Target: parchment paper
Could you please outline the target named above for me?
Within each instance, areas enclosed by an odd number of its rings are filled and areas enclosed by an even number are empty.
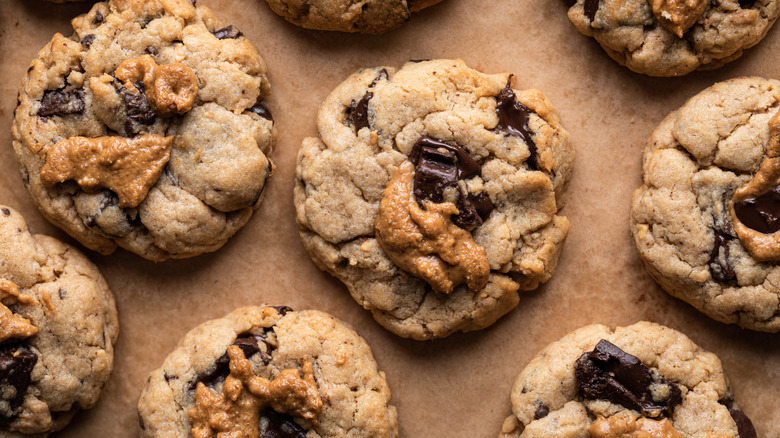
[[[586,324],[626,325],[646,319],[678,329],[721,358],[739,404],[753,421],[760,437],[780,437],[780,335],[756,333],[715,322],[681,301],[669,297],[649,277],[634,248],[628,226],[631,194],[641,183],[641,151],[656,123],[691,96],[717,81],[743,75],[778,76],[780,29],[772,29],[766,39],[738,60],[716,71],[695,73],[682,78],[656,79],[635,74],[613,62],[594,41],[579,34],[566,18],[567,2],[559,0],[447,0],[414,16],[409,23],[383,36],[348,35],[299,29],[275,15],[263,0],[198,0],[213,9],[225,24],[235,24],[257,47],[269,66],[273,90],[270,104],[280,135],[272,158],[277,166],[263,204],[249,223],[218,252],[184,260],[154,264],[122,250],[108,257],[85,251],[101,269],[116,296],[121,325],[114,372],[97,407],[82,413],[58,437],[130,437],[138,435],[136,402],[149,371],[156,369],[186,331],[206,320],[219,317],[240,306],[265,303],[323,310],[349,323],[368,341],[381,368],[385,371],[398,410],[401,437],[496,438],[504,418],[510,414],[510,389],[517,374],[545,345]],[[315,119],[321,102],[332,89],[358,68],[379,65],[400,66],[406,59],[459,58],[483,72],[515,72],[517,88],[539,88],[553,101],[578,153],[564,211],[572,226],[555,276],[538,290],[522,294],[519,306],[488,329],[430,342],[407,341],[383,329],[351,298],[343,285],[315,267],[299,242],[292,203],[295,158],[303,137],[316,135]],[[16,94],[29,63],[56,31],[71,35],[70,19],[87,10],[91,4],[54,5],[37,0],[0,0],[0,202],[22,211],[33,231],[75,242],[43,219],[31,203],[13,159],[10,129]]]

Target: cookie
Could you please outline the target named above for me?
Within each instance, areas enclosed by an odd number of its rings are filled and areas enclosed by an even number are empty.
[[[398,335],[419,339],[441,338],[455,332],[482,329],[519,304],[518,290],[531,290],[549,279],[555,269],[570,222],[559,214],[575,154],[550,100],[537,90],[513,90],[511,74],[483,74],[466,66],[460,59],[408,62],[400,70],[387,67],[364,69],[352,75],[330,94],[321,107],[317,123],[320,138],[306,138],[299,153],[294,197],[301,240],[316,264],[345,283],[354,299],[373,314],[378,322]]]
[[[777,199],[780,182],[780,113],[780,81],[752,77],[735,79],[719,83],[701,92],[663,120],[648,140],[644,156],[644,185],[634,193],[631,215],[631,229],[639,254],[653,278],[670,294],[684,300],[714,319],[754,330],[780,332],[780,265],[779,205]]]
[[[310,29],[349,32],[357,32],[365,34],[381,34],[397,27],[409,20],[413,13],[438,3],[443,0],[270,0],[266,0],[273,11],[295,25]]]
[[[114,298],[99,270],[77,250],[51,237],[30,233],[22,216],[10,207],[0,206],[0,437],[45,436],[66,426],[78,410],[91,408],[97,402],[113,368],[113,348],[118,336],[118,321]]]
[[[397,437],[397,410],[389,403],[391,396],[383,372],[379,371],[368,345],[354,330],[331,316],[319,311],[293,311],[289,307],[241,307],[224,317],[204,323],[189,332],[158,369],[153,372],[142,391],[138,406],[142,437],[170,438],[187,436],[200,437],[214,436],[309,437]]]
[[[680,438],[684,437],[755,438],[756,432],[747,416],[737,406],[718,357],[701,349],[682,333],[654,323],[640,322],[627,327],[619,327],[613,331],[603,325],[591,325],[577,330],[546,347],[520,374],[514,384],[511,397],[513,415],[504,421],[500,438],[522,437],[527,438],[576,438],[651,437]]]
[[[707,70],[719,67],[740,57],[743,51],[760,42],[780,15],[780,3],[776,0],[577,0],[568,12],[569,18],[580,33],[595,38],[611,58],[634,71],[652,76],[681,76],[696,70]]]
[[[273,166],[268,158],[275,141],[274,121],[262,100],[270,93],[265,64],[255,49],[234,26],[223,26],[209,9],[188,0],[115,0],[95,4],[91,11],[73,20],[75,34],[68,39],[57,33],[32,63],[23,82],[12,128],[14,151],[25,183],[37,207],[45,217],[91,249],[107,254],[119,246],[154,261],[188,257],[217,249],[248,221],[260,202]]]

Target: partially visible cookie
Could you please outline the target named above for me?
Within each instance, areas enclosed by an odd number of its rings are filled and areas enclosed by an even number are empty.
[[[305,28],[312,29],[348,32],[357,32],[367,34],[380,34],[388,31],[402,24],[410,19],[411,14],[438,3],[443,0],[266,0],[273,11],[292,23]]]
[[[539,90],[513,90],[509,73],[486,75],[468,67],[460,60],[411,61],[398,70],[388,67],[365,69],[350,76],[329,95],[321,107],[317,124],[320,138],[306,138],[299,153],[294,198],[302,241],[317,265],[343,281],[356,301],[372,312],[379,324],[404,337],[428,339],[486,327],[518,304],[518,290],[532,290],[552,276],[570,223],[559,214],[575,156],[567,135],[550,101]]]
[[[391,395],[383,372],[379,371],[368,345],[354,330],[327,314],[316,311],[294,311],[286,307],[244,307],[236,310],[224,317],[204,323],[190,331],[158,369],[153,372],[142,391],[138,406],[142,437],[169,438],[218,436],[246,436],[312,438],[343,437],[360,438],[364,437],[381,438],[398,436],[396,407],[389,405]]]
[[[15,153],[25,183],[37,207],[47,219],[90,248],[105,254],[113,252],[117,245],[153,261],[188,257],[218,249],[247,222],[259,204],[273,167],[267,156],[274,145],[276,133],[272,117],[262,100],[270,93],[265,64],[255,49],[234,26],[223,26],[209,9],[188,0],[113,0],[95,4],[89,12],[72,20],[75,34],[67,39],[58,33],[39,53],[27,73],[20,92],[12,130]]]
[[[99,270],[74,248],[48,236],[31,234],[19,213],[7,206],[0,206],[0,437],[45,436],[66,426],[78,410],[91,408],[97,402],[113,368],[113,347],[118,335],[118,321],[114,298]]]
[[[714,319],[751,329],[772,332],[780,331],[780,223],[780,201],[780,81],[752,77],[729,80],[705,89],[663,120],[647,142],[644,158],[644,185],[634,193],[631,215],[631,228],[639,254],[653,278],[669,293],[686,301]]]
[[[715,438],[756,438],[756,432],[751,422],[736,404],[720,361],[714,354],[702,350],[683,334],[663,326],[647,322],[641,322],[613,330],[601,325],[586,326],[549,345],[525,367],[516,380],[511,395],[513,415],[505,419],[500,438],[609,438],[616,437]]]
[[[619,63],[636,72],[654,76],[681,76],[696,70],[714,69],[740,57],[743,51],[761,41],[780,14],[780,2],[772,0],[578,0],[568,11],[569,19],[582,34],[595,38],[608,54]]]

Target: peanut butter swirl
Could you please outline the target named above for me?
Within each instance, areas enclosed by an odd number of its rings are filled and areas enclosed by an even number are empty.
[[[405,161],[398,168],[384,192],[375,226],[377,241],[388,256],[398,267],[426,281],[437,292],[450,293],[455,286],[465,282],[471,290],[480,290],[486,285],[491,271],[484,248],[475,243],[470,232],[452,223],[451,216],[458,214],[458,208],[451,202],[435,203],[425,200],[422,209],[413,196],[414,165],[409,161]]]
[[[648,0],[654,15],[662,26],[682,39],[687,30],[694,25],[697,21],[706,11],[710,4],[710,0]]]
[[[261,412],[267,407],[271,407],[275,411],[303,418],[315,424],[323,405],[313,374],[313,365],[306,359],[302,365],[303,379],[297,369],[288,369],[281,371],[272,381],[255,375],[240,346],[230,345],[227,350],[230,361],[230,374],[225,380],[222,393],[216,394],[202,383],[198,383],[195,394],[196,406],[188,411],[193,438],[215,438],[224,437],[259,438],[259,424]]]
[[[172,63],[159,66],[150,55],[144,55],[138,58],[124,60],[115,71],[114,76],[121,81],[123,81],[126,88],[140,92],[135,85],[137,81],[142,81],[147,99],[157,113],[164,117],[187,113],[192,107],[199,91],[197,78],[192,69],[180,63]]]
[[[654,420],[647,418],[639,418],[629,415],[618,415],[607,418],[599,417],[590,426],[589,431],[591,438],[682,438],[668,419],[658,420]]]
[[[21,293],[17,285],[8,279],[0,278],[0,343],[10,339],[22,339],[37,335],[38,329],[28,320],[20,316],[14,314],[6,305],[16,301],[25,304],[37,304],[37,302],[33,297]]]

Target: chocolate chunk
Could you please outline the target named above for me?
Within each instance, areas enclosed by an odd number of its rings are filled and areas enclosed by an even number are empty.
[[[83,113],[85,106],[84,98],[86,94],[82,88],[66,90],[62,88],[55,90],[49,90],[45,91],[37,115],[45,117],[54,116],[61,116],[69,114],[79,114]]]
[[[737,218],[746,226],[761,233],[770,234],[777,232],[780,228],[780,185],[772,190],[762,194],[757,197],[743,200],[734,203],[734,208]]]
[[[158,50],[154,47],[152,46],[148,46],[145,50],[146,53],[152,55],[152,56],[156,56],[158,54]]]
[[[594,20],[599,7],[600,0],[585,0],[584,5],[584,12],[591,22]]]
[[[752,8],[756,1],[757,0],[739,0],[739,4],[741,8],[745,9]]]
[[[727,282],[735,279],[736,275],[734,270],[730,263],[730,256],[729,242],[735,238],[719,230],[714,230],[714,236],[715,240],[713,250],[708,265],[712,278],[720,282]]]
[[[115,80],[114,84],[123,100],[126,110],[126,117],[125,128],[129,134],[137,134],[141,129],[139,125],[144,125],[148,126],[154,124],[157,118],[156,114],[152,109],[145,95],[143,81],[138,81],[133,83],[138,91],[137,93],[126,88],[119,80]]]
[[[271,121],[273,121],[272,115],[270,111],[262,102],[258,100],[253,106],[246,110],[252,112],[259,116]]]
[[[38,356],[24,344],[14,342],[0,345],[0,388],[3,400],[8,402],[12,411],[18,409],[22,404],[24,396],[31,381],[31,373],[37,361]],[[0,417],[0,423],[10,423],[13,418],[5,417]],[[9,394],[8,387],[13,387],[15,390],[11,397],[4,395]]]
[[[288,312],[292,312],[294,311],[291,307],[285,306],[269,306],[275,309],[279,314],[283,316],[287,314]]]
[[[585,353],[576,361],[575,373],[580,392],[586,399],[597,399],[606,400],[640,412],[646,416],[654,418],[663,415],[670,418],[676,406],[681,400],[681,391],[677,386],[656,375],[636,357],[625,352],[613,344],[603,339],[598,343],[593,351]],[[654,400],[651,389],[654,385],[666,385],[669,389],[664,400]]]
[[[224,381],[226,377],[230,374],[229,363],[229,357],[227,352],[216,360],[212,371],[199,374],[189,385],[189,390],[194,392],[199,382],[211,388]],[[264,364],[270,363],[270,357],[260,349],[259,344],[261,342],[265,343],[269,353],[273,347],[266,342],[265,336],[244,334],[238,336],[232,345],[236,345],[242,350],[246,358],[249,358],[256,354],[260,354]],[[272,329],[268,328],[266,333]]]
[[[373,92],[366,92],[359,102],[355,103],[353,100],[351,107],[351,117],[354,123],[356,131],[358,131],[363,128],[370,128],[368,116],[368,102],[373,96]]]
[[[232,25],[227,26],[227,27],[213,31],[213,35],[220,40],[225,39],[236,39],[243,35],[239,30]]]
[[[415,165],[415,173],[413,187],[413,192],[417,201],[421,203],[426,200],[436,203],[444,202],[444,190],[450,188],[459,194],[456,203],[459,213],[452,217],[453,222],[460,227],[468,229],[480,225],[485,221],[494,207],[487,196],[483,193],[476,195],[463,193],[462,188],[458,185],[458,180],[481,175],[481,167],[462,147],[450,145],[425,136],[416,142],[409,157],[410,161]]]
[[[90,47],[96,38],[96,34],[91,34],[84,36],[80,41],[81,44],[88,48]]]
[[[533,170],[538,170],[536,147],[532,137],[533,133],[529,126],[529,118],[531,111],[521,103],[516,101],[516,96],[510,86],[511,80],[511,76],[505,88],[496,97],[497,102],[496,109],[496,113],[498,117],[498,123],[493,131],[506,133],[508,135],[521,137],[523,141],[527,144],[530,154],[527,160],[528,167]]]
[[[541,404],[536,410],[534,414],[534,419],[537,420],[546,417],[549,413],[549,407],[543,404]]]
[[[291,416],[277,412],[270,408],[266,408],[261,414],[260,421],[260,438],[306,438],[306,431],[299,425],[295,422]]]
[[[10,210],[7,208],[2,208],[2,213],[6,216],[10,216]]]
[[[92,21],[93,24],[99,24],[105,21],[103,20],[105,19],[103,15],[100,11],[96,11],[95,16]]]
[[[718,403],[726,406],[732,418],[736,423],[738,430],[738,434],[740,438],[757,438],[757,433],[750,419],[745,415],[743,411],[734,405],[734,401],[729,394],[728,398],[718,400]]]

